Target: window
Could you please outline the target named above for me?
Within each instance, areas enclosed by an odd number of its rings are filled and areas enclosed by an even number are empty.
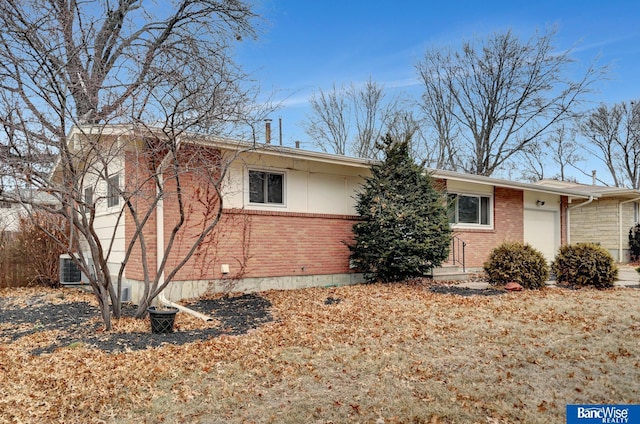
[[[110,207],[118,206],[119,202],[119,175],[117,174],[108,179],[107,190],[107,206]]]
[[[0,208],[5,209],[10,209],[12,208],[12,204],[8,201],[0,201]]]
[[[449,194],[449,222],[452,224],[472,225],[491,226],[491,197],[487,196],[475,195]]]
[[[93,202],[93,187],[86,187],[84,190],[84,205],[83,210],[84,208],[85,213],[89,213],[91,206],[92,208]]]
[[[284,174],[280,173],[274,173],[250,170],[249,173],[249,203],[275,204],[284,204]]]

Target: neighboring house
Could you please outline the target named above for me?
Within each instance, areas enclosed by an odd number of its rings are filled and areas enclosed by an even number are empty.
[[[46,206],[55,206],[57,203],[56,199],[45,193],[32,190],[20,190],[18,191],[11,191],[0,194],[0,232],[9,232],[11,233],[19,231],[20,222],[20,218],[24,216],[31,208],[29,204],[34,203]]]
[[[352,240],[352,227],[358,218],[355,211],[356,195],[361,184],[370,171],[369,160],[266,144],[254,144],[219,138],[192,136],[186,144],[204,146],[219,155],[237,155],[230,167],[222,189],[224,204],[222,219],[212,234],[174,278],[165,293],[172,300],[197,296],[206,291],[227,289],[245,291],[351,284],[362,281],[362,275],[350,267],[348,243]],[[455,236],[466,244],[464,256],[466,268],[480,269],[492,249],[505,241],[527,242],[542,252],[548,260],[552,260],[558,248],[569,240],[567,229],[569,208],[598,196],[582,189],[524,183],[438,170],[429,170],[434,178],[447,192],[451,205],[450,216]],[[115,234],[108,261],[111,274],[116,276],[124,257],[125,247],[134,236],[135,228],[130,214],[119,220],[122,203],[114,187],[130,193],[129,185],[142,177],[139,150],[144,143],[131,142],[136,136],[128,133],[126,127],[114,127],[111,134],[129,140],[131,147],[120,150],[119,156],[109,163],[109,182],[94,178],[86,178],[85,197],[103,199],[96,203],[96,229],[107,240]],[[169,259],[170,266],[181,260],[188,244],[179,245],[199,235],[207,202],[202,200],[209,191],[206,185],[195,179],[181,188],[189,213]],[[157,266],[155,258],[161,256],[173,225],[178,220],[176,197],[166,196],[145,230],[151,266]],[[143,271],[140,261],[140,246],[136,246],[124,272],[125,286],[130,288],[134,301],[142,289]]]
[[[568,243],[589,242],[598,244],[609,251],[617,262],[629,262],[629,248],[628,237],[630,228],[640,221],[640,190],[592,185],[553,180],[543,180],[536,183],[540,186],[571,190],[581,192],[588,196],[586,200],[578,200],[570,204],[568,208],[569,233]]]

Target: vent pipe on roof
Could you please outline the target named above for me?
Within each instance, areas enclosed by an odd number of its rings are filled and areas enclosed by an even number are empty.
[[[596,182],[597,182],[596,173],[597,171],[596,170],[592,170],[592,185],[597,185]]]
[[[299,149],[300,147],[300,141],[296,140],[295,143],[295,147]]]
[[[282,119],[283,118],[279,117],[279,145],[282,146],[283,142],[282,122]]]
[[[271,123],[272,119],[265,119],[265,138],[266,144],[271,144]]]

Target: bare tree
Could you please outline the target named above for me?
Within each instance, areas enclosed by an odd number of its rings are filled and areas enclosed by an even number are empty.
[[[357,86],[353,83],[346,87],[338,87],[334,84],[331,90],[327,92],[321,90],[309,99],[312,111],[303,125],[307,134],[315,141],[316,145],[324,151],[345,155],[350,154],[357,157],[372,158],[377,155],[376,143],[387,132],[401,130],[392,128],[395,124],[402,125],[402,121],[399,117],[402,113],[402,99],[398,96],[386,96],[383,86],[370,79],[361,87]]]
[[[132,239],[144,250],[145,227],[159,202],[170,195],[176,196],[182,218],[185,213],[180,179],[206,168],[200,177],[211,180],[217,192],[229,161],[208,149],[199,149],[186,154],[182,149],[186,135],[193,131],[209,134],[231,129],[232,125],[250,122],[251,87],[246,84],[246,75],[231,60],[233,45],[244,37],[255,37],[252,21],[255,17],[249,5],[239,0],[179,0],[173,8],[148,6],[139,0],[91,3],[72,0],[0,0],[0,124],[3,130],[0,140],[3,166],[11,171],[11,185],[42,189],[56,197],[61,207],[47,209],[66,218],[70,231],[67,240],[57,239],[74,257],[87,276],[99,302],[106,328],[111,329],[109,303],[114,306],[114,316],[119,316],[119,292],[114,285],[109,262],[117,239],[118,224],[129,217],[135,225]],[[157,270],[145,269],[145,294],[141,307],[146,306],[168,283],[176,272],[170,271],[162,282],[167,259],[162,258]],[[138,155],[146,176],[121,181],[124,155]],[[97,225],[101,217],[95,212],[106,204],[117,221],[105,244],[105,230]],[[185,219],[178,219],[167,242],[170,251],[174,232],[178,236]],[[216,212],[204,228],[205,235],[219,220]],[[131,244],[126,250],[119,277],[134,248]],[[114,124],[126,125],[127,131],[113,131]],[[178,269],[185,264],[182,260],[171,263]],[[45,159],[56,155],[55,165]],[[144,124],[152,123],[153,131]]]
[[[569,168],[577,168],[580,161],[584,160],[584,156],[581,153],[582,148],[578,143],[576,137],[576,128],[562,124],[553,129],[543,140],[534,140],[522,150],[518,156],[517,164],[522,173],[523,180],[536,181],[546,178],[556,179],[562,181],[576,180],[568,174]]]
[[[590,143],[585,147],[606,165],[616,187],[627,187],[635,189],[640,189],[640,105],[635,101],[614,104],[613,106],[601,105],[585,117],[580,127],[582,133]]]
[[[320,90],[317,94],[313,94],[309,100],[312,112],[307,118],[307,122],[304,125],[306,133],[315,141],[316,145],[324,151],[342,155],[346,154],[349,135],[349,128],[350,124],[349,119],[351,108],[342,89],[338,89],[334,84],[331,90],[327,92]]]
[[[428,132],[424,145],[426,151],[429,155],[428,163],[431,168],[457,171],[462,167],[459,162],[462,155],[457,151],[455,143],[460,132],[458,128],[459,124],[454,117],[454,99],[449,88],[449,82],[440,64],[444,60],[442,52],[434,51],[425,56],[423,64],[419,68],[424,86],[423,100],[420,104],[423,115],[423,120]],[[422,72],[433,72],[429,75]]]
[[[574,61],[570,51],[558,52],[553,45],[555,29],[522,42],[510,31],[503,34],[495,34],[483,41],[466,42],[459,51],[436,49],[427,51],[423,60],[416,65],[425,87],[423,102],[427,119],[436,129],[440,149],[446,158],[445,166],[455,168],[471,173],[488,176],[554,125],[571,116],[571,112],[579,103],[603,70],[590,66],[577,81],[567,78],[567,70]]]

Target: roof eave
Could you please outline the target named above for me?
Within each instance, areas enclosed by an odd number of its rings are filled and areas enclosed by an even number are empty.
[[[432,169],[427,169],[434,177],[472,183],[490,185],[497,187],[523,190],[541,193],[560,195],[576,198],[589,199],[592,195],[580,191],[543,186],[530,183],[516,182],[478,175],[468,174],[464,174],[452,171]],[[596,198],[599,196],[595,195],[592,197]]]

